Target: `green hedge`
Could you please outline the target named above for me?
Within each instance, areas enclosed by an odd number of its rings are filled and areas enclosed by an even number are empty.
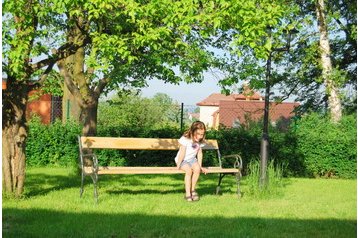
[[[208,137],[218,139],[220,145],[220,149],[223,155],[239,153],[243,160],[244,169],[243,171],[244,175],[247,172],[249,164],[260,159],[260,149],[262,134],[262,122],[251,122],[249,127],[233,128],[222,128],[217,131],[211,131],[208,133]],[[269,129],[269,139],[270,143],[269,154],[269,160],[271,160],[277,165],[283,166],[287,169],[283,170],[285,176],[299,176],[305,173],[303,171],[304,169],[303,162],[297,151],[297,140],[294,134],[286,128],[284,130],[278,127],[272,127],[270,124]]]
[[[50,125],[43,125],[38,118],[35,117],[30,121],[28,137],[26,147],[26,162],[28,166],[76,166],[78,155],[78,146],[77,137],[80,133],[80,127],[75,123],[62,124],[62,122],[58,121]]]
[[[344,116],[341,122],[337,124],[332,123],[328,118],[320,116],[317,114],[311,114],[304,117],[299,121],[296,129],[297,141],[297,150],[304,160],[305,171],[308,176],[324,176],[328,177],[335,176],[345,178],[356,178],[357,148],[357,140],[356,119],[355,115],[348,116]]]
[[[334,124],[324,117],[312,114],[300,119],[291,127],[283,128],[279,126],[269,128],[270,142],[269,159],[276,164],[284,167],[283,172],[285,176],[335,176],[343,178],[356,178],[356,116],[344,116],[340,124]],[[77,137],[80,133],[80,127],[74,123],[63,124],[59,122],[49,125],[43,125],[37,120],[32,120],[30,124],[26,150],[28,166],[75,166],[78,158],[78,146]],[[222,155],[237,153],[242,155],[245,173],[250,162],[260,158],[260,144],[262,133],[262,123],[251,123],[248,128],[222,128],[217,131],[208,131],[207,139],[218,139]],[[97,150],[100,165],[120,166],[125,165],[137,166],[141,165],[174,166],[174,158],[177,151],[136,151],[114,150]],[[166,124],[161,127],[151,128],[111,126],[99,125],[97,135],[102,136],[179,138],[182,134],[178,128]],[[205,152],[204,166],[217,165],[217,157],[215,152]]]

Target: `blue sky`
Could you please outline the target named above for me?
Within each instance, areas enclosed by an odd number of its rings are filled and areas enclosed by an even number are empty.
[[[153,96],[157,93],[164,93],[168,95],[175,101],[179,103],[183,103],[186,105],[195,105],[213,93],[220,93],[221,89],[218,83],[218,79],[213,76],[209,74],[205,74],[205,80],[201,83],[190,83],[192,84],[183,83],[176,85],[168,83],[165,84],[163,81],[157,80],[152,80],[148,81],[148,87],[142,89],[142,95],[149,98]]]

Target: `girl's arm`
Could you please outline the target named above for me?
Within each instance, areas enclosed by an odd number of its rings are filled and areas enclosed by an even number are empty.
[[[180,145],[178,158],[177,167],[179,170],[180,168],[181,162],[182,162],[185,156],[186,148],[185,146],[181,145]]]
[[[207,173],[207,169],[202,167],[203,153],[201,148],[200,148],[197,155],[198,162],[202,172],[206,173],[205,174]]]

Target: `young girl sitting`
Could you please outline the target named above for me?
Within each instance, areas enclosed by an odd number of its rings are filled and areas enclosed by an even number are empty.
[[[185,200],[190,201],[199,201],[199,195],[195,190],[197,182],[201,172],[207,173],[207,169],[202,167],[202,163],[203,155],[201,147],[204,146],[203,142],[204,142],[206,130],[204,122],[199,121],[195,121],[191,126],[184,134],[179,140],[180,147],[175,160],[178,169],[185,171],[185,175],[184,179],[185,185]]]

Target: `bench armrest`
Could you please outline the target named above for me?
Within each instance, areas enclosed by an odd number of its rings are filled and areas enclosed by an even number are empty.
[[[242,159],[240,155],[238,154],[233,154],[231,155],[226,155],[221,157],[221,159],[225,159],[228,158],[236,160],[234,162],[234,168],[237,168],[241,170],[243,166],[242,165]],[[220,164],[220,167],[222,167],[222,164]]]

